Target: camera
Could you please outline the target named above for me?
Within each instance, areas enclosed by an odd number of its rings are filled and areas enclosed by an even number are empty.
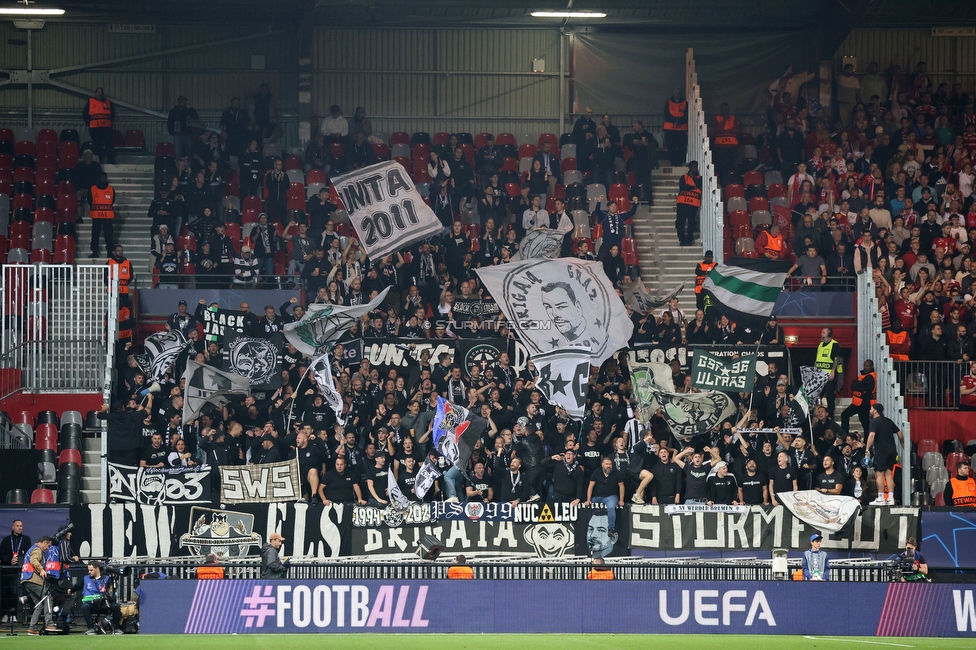
[[[74,523],[70,523],[58,529],[57,533],[52,536],[53,540],[53,544],[59,545],[66,539],[68,534],[72,531],[74,527]]]

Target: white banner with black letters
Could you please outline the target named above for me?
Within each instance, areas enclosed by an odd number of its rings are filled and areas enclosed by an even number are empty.
[[[110,498],[117,501],[132,502],[147,505],[179,505],[206,504],[211,502],[211,473],[214,469],[209,466],[169,469],[137,467],[108,463]]]
[[[221,482],[220,502],[225,504],[295,502],[302,497],[302,489],[297,458],[292,460],[275,463],[240,466],[224,466],[220,468]]]
[[[406,170],[397,161],[386,161],[333,178],[333,185],[360,238],[361,243],[371,258],[376,260],[439,233],[443,226],[430,207],[425,204]]]

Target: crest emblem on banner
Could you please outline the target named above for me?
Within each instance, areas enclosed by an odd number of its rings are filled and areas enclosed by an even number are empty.
[[[207,508],[193,507],[190,511],[191,530],[180,537],[180,547],[188,548],[193,555],[204,556],[212,552],[220,558],[245,557],[252,546],[262,546],[262,537],[253,531],[254,515],[246,513],[227,510],[215,510]]]

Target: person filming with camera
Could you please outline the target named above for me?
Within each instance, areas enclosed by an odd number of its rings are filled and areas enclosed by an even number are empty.
[[[91,561],[88,565],[88,574],[84,579],[84,585],[82,593],[82,612],[87,628],[86,635],[97,635],[94,615],[107,611],[111,612],[114,634],[121,635],[121,612],[119,606],[109,592],[110,577],[103,574],[101,562]]]
[[[914,537],[909,537],[906,542],[906,547],[904,552],[898,557],[899,568],[901,575],[900,581],[905,582],[928,582],[928,567],[925,558],[918,549],[918,545]]]

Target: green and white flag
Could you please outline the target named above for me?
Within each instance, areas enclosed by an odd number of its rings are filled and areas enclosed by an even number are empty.
[[[724,359],[702,349],[694,351],[692,370],[692,386],[700,390],[716,390],[728,392],[747,392],[752,390],[754,386],[757,355],[753,353],[741,355],[737,358]]]
[[[708,275],[703,285],[705,296],[705,311],[714,308],[740,326],[762,327],[770,315],[781,292],[790,266],[790,262],[755,258],[732,258],[727,265],[717,264]]]

